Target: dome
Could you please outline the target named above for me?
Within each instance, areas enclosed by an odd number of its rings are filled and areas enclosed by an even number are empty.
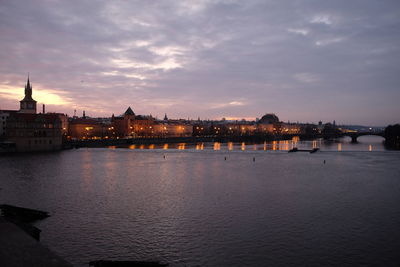
[[[275,114],[271,113],[269,114],[265,114],[259,121],[260,124],[269,124],[278,123],[279,121],[279,119]]]

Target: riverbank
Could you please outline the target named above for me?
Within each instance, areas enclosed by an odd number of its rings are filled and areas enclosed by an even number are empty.
[[[37,266],[60,267],[71,267],[72,265],[41,244],[17,226],[0,216],[0,262],[2,266],[16,267],[19,266],[29,266],[33,267]]]

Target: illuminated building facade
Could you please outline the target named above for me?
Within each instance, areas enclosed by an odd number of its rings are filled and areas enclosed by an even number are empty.
[[[154,132],[156,136],[165,137],[189,137],[193,135],[193,127],[191,124],[184,120],[165,120],[163,121],[157,121],[154,125]]]
[[[96,120],[88,118],[72,118],[69,122],[68,135],[68,139],[76,139],[80,140],[91,139],[102,139],[109,136],[113,136],[113,130],[109,126],[108,128],[102,123]],[[110,128],[110,130],[107,129]]]
[[[248,121],[229,121],[224,120],[220,121],[198,121],[194,123],[193,132],[193,136],[240,136],[251,135],[255,133],[257,128],[254,122]]]
[[[113,115],[111,121],[112,126],[115,130],[115,133],[118,138],[135,138],[170,137],[185,137],[192,136],[193,130],[193,126],[184,120],[169,120],[165,116],[164,120],[158,120],[151,116],[136,115],[129,106],[123,115],[117,117]]]
[[[281,124],[278,117],[275,114],[271,113],[266,113],[257,123],[257,131],[262,134],[276,134],[280,132],[282,124],[281,126]]]

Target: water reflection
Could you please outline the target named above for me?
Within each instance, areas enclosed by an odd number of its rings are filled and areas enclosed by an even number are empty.
[[[272,144],[272,149],[273,151],[277,150],[277,141],[273,141]]]
[[[81,175],[83,184],[82,185],[82,189],[86,192],[91,191],[92,189],[93,171],[92,156],[93,154],[88,151],[85,151],[82,156],[81,171]]]
[[[216,150],[220,150],[221,148],[221,143],[217,142],[214,143],[214,148],[212,149]]]
[[[186,143],[179,143],[177,148],[179,149],[177,150],[185,150]]]
[[[292,140],[289,144],[289,140],[281,140],[283,141],[279,141],[279,150],[285,150],[287,151],[291,149],[292,148],[294,147],[290,147],[290,144],[293,144],[293,142]]]
[[[313,149],[318,147],[317,140],[313,140],[315,141],[312,141],[312,147]]]
[[[305,141],[300,140],[299,137],[295,136],[291,140],[265,141],[262,143],[249,143],[243,142],[239,143],[229,142],[225,143],[217,142],[186,143],[144,144],[134,144],[127,146],[118,146],[118,148],[127,148],[131,150],[140,149],[142,150],[147,149],[151,150],[155,149],[172,150],[202,150],[225,151],[261,151],[259,150],[268,151],[287,151],[294,148],[307,149],[319,148],[323,151],[381,151],[385,149],[382,143],[383,138],[374,136],[364,136],[359,138],[359,142],[355,144],[351,143],[351,139],[347,137],[345,138],[334,140],[325,140],[321,139]],[[117,148],[117,146],[109,146],[108,148],[113,150]]]
[[[204,150],[204,143],[197,143],[195,149],[198,150]]]
[[[234,147],[233,142],[228,142],[228,150],[231,151],[235,148]]]
[[[1,181],[0,202],[48,210],[54,215],[39,226],[43,231],[43,240],[77,267],[99,257],[145,259],[159,258],[171,263],[178,262],[175,266],[295,266],[299,261],[311,267],[316,261],[307,261],[312,250],[321,256],[321,261],[339,265],[344,261],[336,255],[353,255],[353,266],[358,266],[368,261],[369,253],[375,253],[371,258],[381,261],[383,255],[394,258],[398,256],[392,248],[398,247],[398,240],[391,238],[398,228],[399,216],[398,208],[399,196],[398,191],[399,153],[373,152],[382,149],[381,140],[360,139],[359,144],[351,144],[350,138],[334,142],[293,140],[255,143],[218,143],[220,151],[213,151],[215,143],[154,144],[155,151],[139,150],[139,144],[115,150],[107,149],[73,149],[60,152],[60,159],[56,160],[57,154],[24,155],[22,160],[6,156],[0,159]],[[358,153],[327,153],[305,154],[270,152],[296,145],[300,149],[318,146],[323,150],[338,151],[339,143],[343,152],[352,149],[366,152]],[[307,236],[311,241],[324,239],[330,237],[329,247],[321,247],[319,242],[307,242],[314,246],[298,249]],[[36,166],[27,178],[19,178],[16,174],[27,166]],[[267,262],[271,259],[291,259],[287,262]],[[335,251],[330,258],[326,258],[327,251]],[[339,225],[330,218],[340,218]],[[238,257],[224,257],[237,253]],[[154,146],[142,145],[146,149]],[[194,148],[205,151],[194,152]],[[178,152],[178,147],[186,149]],[[256,162],[250,161],[255,156]]]

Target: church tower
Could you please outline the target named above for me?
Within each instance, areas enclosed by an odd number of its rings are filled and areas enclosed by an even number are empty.
[[[29,80],[29,75],[28,78],[27,83],[25,86],[25,95],[24,99],[20,101],[20,113],[29,113],[36,114],[36,109],[37,103],[32,97],[32,87]]]

